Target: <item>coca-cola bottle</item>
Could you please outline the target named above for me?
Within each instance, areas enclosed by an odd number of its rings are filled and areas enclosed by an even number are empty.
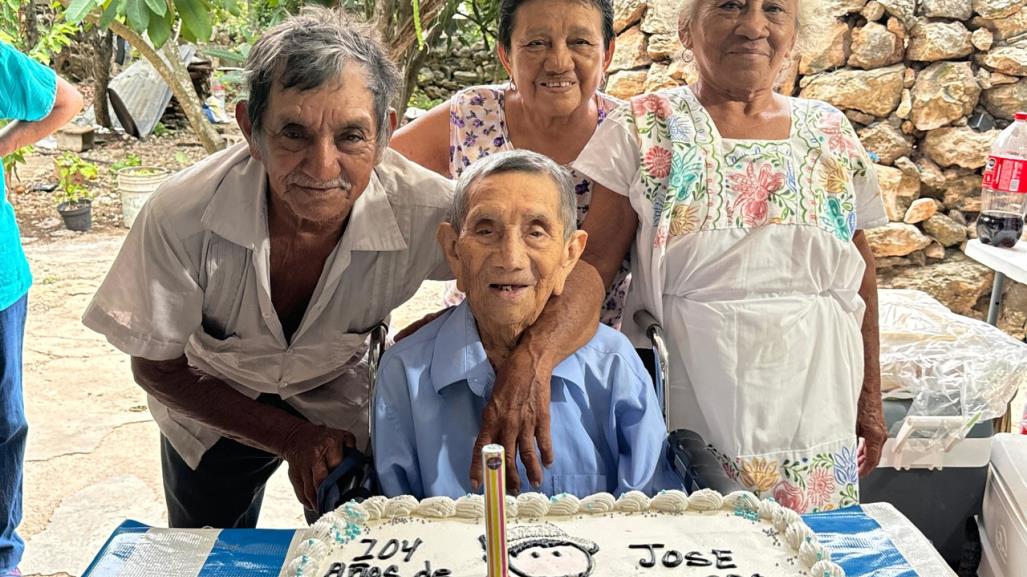
[[[1020,112],[1015,114],[1015,122],[1002,131],[995,143],[987,163],[983,179],[981,213],[977,222],[978,238],[985,244],[1009,248],[1014,246],[1023,232],[1025,211],[1027,207],[1027,112]]]

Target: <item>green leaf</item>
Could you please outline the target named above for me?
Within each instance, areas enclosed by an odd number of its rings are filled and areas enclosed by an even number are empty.
[[[112,0],[108,6],[103,12],[99,21],[99,26],[102,28],[107,28],[110,24],[118,15],[122,4],[117,0]]]
[[[183,24],[182,34],[188,40],[196,41],[201,40],[207,40],[211,37],[212,31],[212,25],[209,13],[205,4],[202,0],[173,0]]]
[[[167,14],[168,8],[167,4],[165,0],[145,0],[146,5],[148,6],[152,13],[163,17]]]
[[[86,15],[96,7],[98,0],[73,0],[65,11],[65,18],[68,22],[75,23],[81,22],[86,16]]]
[[[149,38],[156,48],[160,48],[170,39],[172,31],[172,26],[173,22],[169,13],[162,17],[151,16],[147,32]]]
[[[150,20],[150,12],[146,5],[145,0],[126,0],[125,11],[127,22],[132,29],[141,34],[147,30]]]

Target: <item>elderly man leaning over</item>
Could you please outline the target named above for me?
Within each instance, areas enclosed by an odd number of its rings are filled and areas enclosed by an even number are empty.
[[[341,459],[343,448],[367,438],[367,367],[363,362],[368,332],[415,292],[425,278],[450,278],[433,237],[451,202],[452,183],[388,150],[387,144],[396,119],[388,104],[396,92],[399,75],[377,39],[338,12],[311,8],[268,31],[253,47],[246,67],[250,99],[235,111],[248,142],[218,153],[171,179],[144,207],[112,268],[84,316],[84,323],[131,357],[134,378],[149,395],[150,409],[160,428],[163,475],[171,527],[254,527],[266,481],[285,459],[296,495],[307,509],[315,508],[317,485]]]
[[[377,472],[386,495],[411,494],[419,498],[443,495],[456,498],[473,490],[467,475],[484,408],[492,393],[495,377],[524,332],[537,318],[552,295],[561,293],[566,279],[585,247],[587,235],[575,228],[576,196],[570,174],[547,158],[531,151],[518,150],[496,154],[474,163],[459,177],[451,221],[439,226],[438,240],[467,300],[390,349],[383,358],[374,403],[374,452]],[[551,381],[552,438],[558,459],[545,471],[540,490],[547,494],[569,493],[582,497],[598,492],[652,491],[665,488],[681,488],[665,457],[666,431],[651,381],[628,339],[607,326],[600,326],[592,340],[554,368]],[[523,487],[529,486],[523,463],[517,463]]]

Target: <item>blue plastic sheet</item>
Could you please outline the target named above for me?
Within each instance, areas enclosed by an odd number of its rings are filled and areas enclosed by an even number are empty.
[[[842,566],[847,576],[874,577],[917,577],[917,573],[910,566],[878,523],[857,506],[830,512],[806,515],[803,519],[817,535],[823,545],[830,550],[833,561]]]
[[[805,516],[804,520],[817,534],[823,544],[831,550],[833,559],[844,568],[848,577],[917,577],[917,573],[903,557],[878,523],[858,506],[836,511]],[[220,530],[205,559],[191,577],[278,577],[294,535],[294,530],[253,530]],[[152,539],[146,540],[147,534],[174,533],[167,529],[153,529],[133,521],[126,521],[113,533],[82,577],[127,577],[125,569],[134,556],[163,555],[169,567],[175,565],[174,550],[153,551],[145,549],[154,547]]]

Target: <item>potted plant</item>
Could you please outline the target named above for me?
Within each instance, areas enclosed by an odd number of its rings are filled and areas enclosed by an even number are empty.
[[[87,183],[98,177],[98,170],[95,164],[84,160],[74,153],[69,151],[62,154],[55,159],[55,164],[58,181],[58,188],[55,194],[57,209],[63,220],[67,229],[74,231],[88,231],[91,227],[91,201],[94,195]]]
[[[139,157],[130,153],[126,158],[114,163],[112,169],[117,177],[117,184],[121,199],[123,220],[126,227],[131,228],[137,215],[152,193],[166,180],[171,176],[171,171],[163,168],[148,166],[143,166]]]

